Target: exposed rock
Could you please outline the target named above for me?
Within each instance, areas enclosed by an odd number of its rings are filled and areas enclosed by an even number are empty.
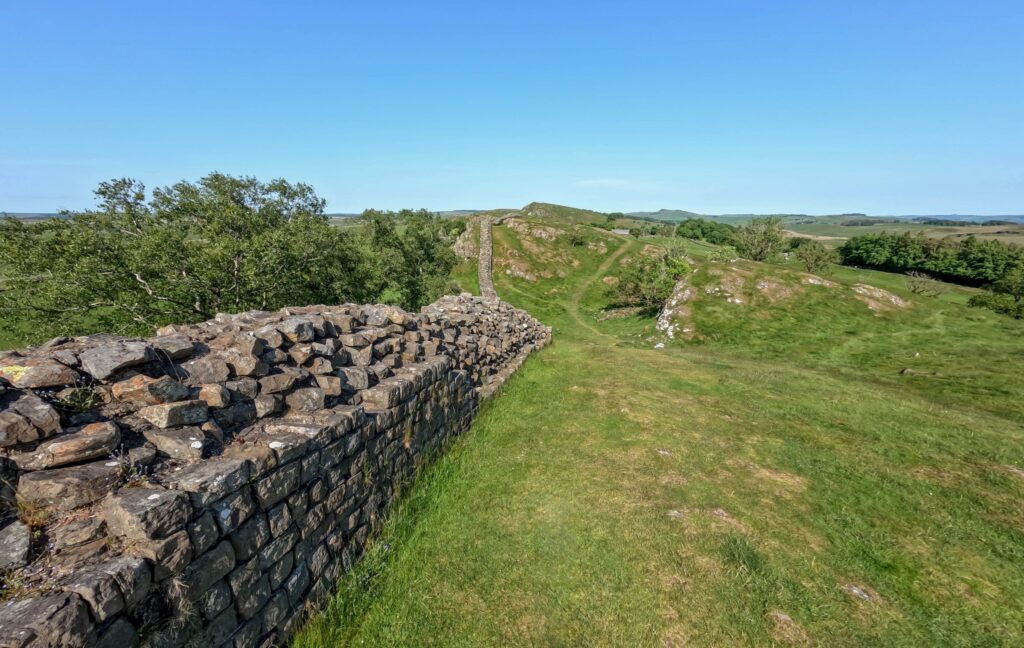
[[[325,395],[323,389],[310,387],[295,390],[286,397],[286,402],[290,411],[301,412],[312,412],[323,409]]]
[[[222,408],[229,405],[231,396],[229,391],[224,386],[217,384],[206,384],[201,387],[197,399],[206,403],[209,408]]]
[[[110,422],[101,422],[86,425],[78,428],[71,428],[69,432],[42,443],[33,452],[12,453],[10,457],[21,470],[37,470],[81,462],[86,460],[110,455],[120,442],[121,437],[117,424]]]
[[[79,354],[80,363],[83,369],[98,380],[105,380],[121,369],[146,363],[153,358],[151,346],[143,342],[126,340],[124,341],[113,341],[97,345],[86,349]]]

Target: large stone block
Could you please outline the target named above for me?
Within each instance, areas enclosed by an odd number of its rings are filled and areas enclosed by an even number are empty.
[[[66,511],[98,501],[107,495],[119,482],[121,475],[121,465],[116,461],[99,461],[90,463],[22,474],[19,479],[17,491],[18,499],[37,506],[49,507],[58,511]]]
[[[82,368],[98,380],[105,380],[121,369],[144,364],[153,358],[152,348],[144,342],[138,341],[102,341],[83,351],[78,355]]]
[[[34,451],[21,453],[11,453],[10,458],[22,470],[38,470],[82,462],[87,460],[110,455],[119,444],[121,437],[117,424],[112,422],[102,422],[69,429],[67,433],[43,442]]]
[[[187,495],[181,492],[157,488],[125,488],[103,501],[102,514],[111,533],[132,540],[140,540],[162,538],[181,530],[191,514],[192,509]]]

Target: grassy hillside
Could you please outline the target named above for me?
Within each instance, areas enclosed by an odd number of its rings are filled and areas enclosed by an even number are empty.
[[[697,269],[690,280],[698,296],[688,303],[692,339],[653,349],[660,336],[651,317],[607,309],[606,284],[627,259],[656,244],[544,218],[495,227],[495,282],[500,295],[555,327],[555,343],[530,360],[486,408],[469,433],[412,486],[372,551],[342,583],[340,594],[296,642],[300,646],[373,645],[605,645],[612,646],[831,645],[1020,645],[1024,640],[1024,404],[1022,323],[964,307],[966,291],[954,287],[935,299],[908,294],[897,276],[839,268],[824,284],[807,283],[797,267],[710,263],[708,245],[688,245]],[[853,290],[857,284],[880,288],[911,303],[891,308]],[[472,285],[473,273],[466,267],[459,280]]]

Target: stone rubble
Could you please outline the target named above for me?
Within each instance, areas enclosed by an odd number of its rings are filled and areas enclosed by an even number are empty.
[[[37,348],[0,353],[0,464],[14,483],[19,512],[39,511],[28,526],[17,520],[11,494],[0,499],[0,568],[17,575],[25,593],[12,592],[0,612],[0,646],[256,646],[284,644],[304,620],[306,611],[324,604],[339,576],[357,560],[392,503],[397,487],[471,423],[481,398],[493,393],[532,351],[548,343],[551,331],[526,314],[496,299],[461,296],[444,297],[415,315],[391,306],[314,306],[220,315],[202,324],[163,327],[150,339],[131,339],[105,335],[56,339]]]

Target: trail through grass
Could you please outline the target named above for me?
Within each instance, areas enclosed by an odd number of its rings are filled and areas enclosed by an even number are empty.
[[[496,274],[498,294],[555,327],[554,344],[532,358],[483,410],[470,432],[425,472],[401,501],[372,550],[340,584],[340,593],[296,641],[297,646],[661,646],[796,645],[991,646],[1024,644],[1024,437],[1022,430],[1020,325],[988,315],[971,320],[962,306],[945,298],[916,304],[915,311],[877,316],[816,292],[791,307],[724,311],[711,303],[695,314],[698,324],[720,335],[702,343],[651,349],[652,321],[638,317],[598,322],[594,317],[606,300],[600,279],[641,244],[614,240],[605,255],[579,250],[573,273],[532,283]],[[495,228],[496,247],[509,249],[511,232]],[[919,375],[900,377],[899,366],[915,363]]]

